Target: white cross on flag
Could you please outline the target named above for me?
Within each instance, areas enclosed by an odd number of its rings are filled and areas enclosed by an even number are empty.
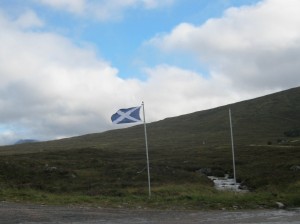
[[[114,114],[111,117],[112,122],[115,124],[130,123],[137,122],[141,121],[140,114],[140,110],[141,106],[137,107],[135,107],[124,109],[120,109]]]

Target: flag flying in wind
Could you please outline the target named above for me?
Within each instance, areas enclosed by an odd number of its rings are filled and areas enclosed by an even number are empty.
[[[141,106],[137,107],[135,107],[124,109],[120,109],[114,114],[111,117],[112,122],[116,124],[129,123],[131,123],[141,121],[140,114],[140,110]]]

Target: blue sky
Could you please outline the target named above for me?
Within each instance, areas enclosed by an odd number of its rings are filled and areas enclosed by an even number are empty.
[[[157,58],[157,52],[147,52],[151,49],[144,48],[143,43],[156,35],[169,32],[177,25],[183,22],[191,23],[197,25],[201,25],[208,19],[221,17],[223,13],[227,8],[255,4],[259,0],[219,0],[209,1],[189,0],[188,2],[181,0],[176,0],[170,5],[158,8],[150,9],[146,9],[134,6],[123,9],[118,13],[122,14],[117,18],[113,15],[111,19],[100,21],[89,15],[81,16],[67,12],[63,10],[56,10],[46,5],[35,3],[39,1],[22,1],[14,0],[10,1],[2,1],[1,6],[13,16],[17,16],[24,10],[31,9],[47,24],[40,30],[45,31],[55,32],[68,37],[75,43],[80,44],[85,43],[93,45],[98,55],[111,63],[115,67],[119,69],[120,76],[124,78],[129,77],[135,77],[142,78],[139,69],[139,64],[135,61],[142,61],[142,66],[154,66],[162,61],[165,63],[175,63],[185,67],[191,67],[195,69],[202,69],[196,61],[191,57],[183,61],[183,58],[173,57],[169,55]]]
[[[213,0],[98,0],[1,0],[0,6],[0,145],[9,144],[21,138],[31,138],[44,140],[60,138],[124,127],[112,125],[109,116],[121,107],[132,107],[145,101],[147,116],[149,122],[169,117],[215,107],[294,87],[299,86],[300,32],[298,28],[300,24],[300,17],[297,9],[300,5],[298,0]]]

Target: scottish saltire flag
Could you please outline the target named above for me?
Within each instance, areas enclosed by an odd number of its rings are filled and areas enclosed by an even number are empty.
[[[116,124],[129,123],[131,123],[141,121],[140,114],[140,110],[141,106],[137,107],[134,107],[125,109],[121,109],[119,110],[114,114],[111,117],[112,122]]]

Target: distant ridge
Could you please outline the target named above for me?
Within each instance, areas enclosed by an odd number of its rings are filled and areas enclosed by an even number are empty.
[[[17,141],[13,144],[17,145],[20,144],[29,143],[38,142],[38,140],[32,139],[21,139]]]

